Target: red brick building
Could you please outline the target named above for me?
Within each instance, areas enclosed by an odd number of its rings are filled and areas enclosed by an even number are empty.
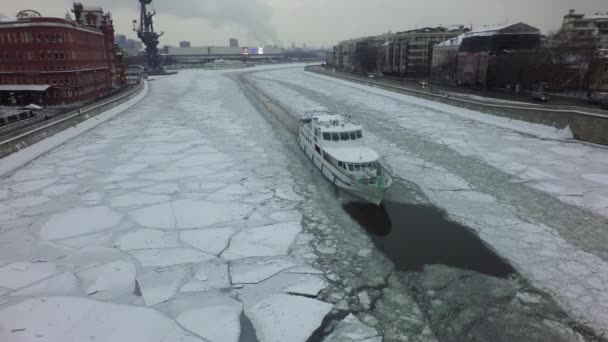
[[[31,11],[20,12],[16,21],[0,22],[0,103],[9,105],[8,98],[16,98],[19,105],[33,103],[45,105],[61,105],[88,101],[108,93],[124,85],[124,75],[122,65],[117,65],[121,60],[116,54],[113,23],[109,14],[104,14],[100,7],[87,7],[75,3],[73,11],[77,20],[55,18],[41,17],[38,13]]]

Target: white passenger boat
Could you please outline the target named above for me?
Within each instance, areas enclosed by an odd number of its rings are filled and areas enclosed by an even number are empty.
[[[381,164],[379,155],[372,149],[366,146],[362,126],[346,120],[342,115],[313,115],[300,120],[300,124],[298,142],[306,155],[323,174],[329,180],[337,186],[360,198],[377,205],[382,202],[385,192],[392,184],[393,178],[386,167]]]

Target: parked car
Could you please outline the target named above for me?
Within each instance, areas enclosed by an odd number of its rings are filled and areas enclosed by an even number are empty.
[[[376,77],[374,74],[370,73],[366,76],[369,78],[373,78],[372,79]]]
[[[536,102],[547,102],[550,100],[549,96],[545,93],[541,92],[534,92],[532,95],[532,100]]]
[[[428,87],[429,85],[429,83],[427,81],[421,80],[420,79],[419,84],[420,86],[424,87]]]

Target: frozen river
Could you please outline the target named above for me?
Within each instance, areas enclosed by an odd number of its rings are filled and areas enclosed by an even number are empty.
[[[593,336],[608,332],[608,229],[608,150],[565,140],[569,133],[505,120],[307,73],[299,66],[236,71],[186,71],[150,82],[150,94],[141,102],[0,179],[0,341],[144,341],[277,342],[518,340],[559,341],[593,340]],[[349,114],[366,127],[368,143],[384,156],[399,180],[381,209],[353,205],[346,194],[336,192],[300,154],[291,127],[264,110],[238,84],[242,76],[296,117],[317,110]]]

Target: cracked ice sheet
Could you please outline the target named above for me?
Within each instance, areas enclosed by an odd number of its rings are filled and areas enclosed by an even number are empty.
[[[74,342],[81,341],[85,335],[88,340],[111,342],[188,342],[203,341],[188,336],[175,322],[158,312],[146,308],[104,303],[88,299],[69,297],[49,297],[42,299],[30,299],[12,306],[6,307],[0,310],[0,320],[5,328],[0,330],[0,341],[24,342],[29,341],[54,342]]]
[[[183,268],[196,273],[185,276],[180,286],[184,297],[212,294],[231,287],[227,262],[180,243],[179,235],[190,230],[175,231],[175,227],[201,229],[230,228],[237,232],[248,224],[252,227],[272,223],[267,217],[269,213],[250,217],[250,213],[273,195],[277,179],[290,179],[287,160],[271,133],[271,128],[246,100],[232,82],[216,76],[202,78],[195,72],[185,72],[172,79],[158,80],[166,84],[155,89],[148,102],[139,104],[126,113],[76,138],[25,166],[19,179],[0,179],[0,206],[2,225],[30,227],[6,234],[0,228],[1,259],[10,262],[22,260],[56,259],[60,271],[67,271],[72,273],[51,272],[46,278],[23,281],[24,288],[14,293],[24,297],[56,295],[85,295],[76,274],[117,262],[138,263],[139,276],[149,269],[158,267]],[[110,207],[112,199],[129,197],[130,192],[152,195],[167,195],[178,204],[174,211],[171,202],[145,204],[136,200],[130,202],[146,207]],[[45,211],[18,211],[7,205],[18,198],[38,199],[44,196],[53,198],[39,207],[52,208]],[[40,256],[43,248],[37,233],[44,225],[44,237],[57,239],[54,243],[74,247]],[[289,190],[279,196],[286,198],[281,206],[270,202],[267,210],[280,210],[283,216],[293,209],[295,197]],[[144,305],[144,300],[129,294],[108,299],[114,303]],[[137,324],[144,311],[130,311],[133,307],[122,307],[130,313],[123,316],[125,324]],[[204,217],[197,213],[180,213],[200,205],[210,208],[213,216]],[[87,215],[94,212],[73,213],[73,210],[90,208],[118,215]],[[219,191],[215,198],[248,204],[214,203],[204,197]],[[85,325],[81,332],[104,341],[104,336]],[[265,288],[261,294],[279,293],[284,284],[271,290]],[[165,315],[171,303],[154,306]],[[153,280],[147,288],[152,289],[162,281]],[[178,110],[168,109],[168,103],[177,103]],[[301,220],[300,215],[288,215],[292,221]],[[247,138],[248,149],[238,140]],[[145,336],[140,339],[116,338],[133,341],[146,340]],[[204,160],[215,164],[198,166]],[[53,340],[53,334],[49,333],[46,340]],[[172,294],[174,286],[164,292]],[[172,266],[191,262],[188,266]],[[58,326],[65,326],[66,318]],[[3,293],[10,290],[1,286]]]
[[[498,169],[511,174],[516,178],[535,182],[531,186],[555,179],[580,182],[581,189],[599,191],[601,196],[608,199],[608,148],[567,140],[572,134],[567,130],[557,130],[552,127],[511,120],[422,99],[323,76],[310,74],[298,69],[284,69],[251,76],[263,90],[270,93],[284,105],[296,113],[303,114],[315,107],[326,110],[326,108],[295,91],[273,81],[278,80],[309,89],[320,94],[332,97],[337,102],[345,101],[359,105],[383,116],[393,124],[401,126],[406,130],[421,133],[426,138],[448,147],[463,155],[478,158]],[[561,192],[559,188],[542,187],[543,190],[570,204],[584,207],[608,218],[608,202],[598,206],[596,201],[581,202],[576,198]],[[515,163],[522,167],[513,169]],[[529,157],[522,157],[522,152]]]

